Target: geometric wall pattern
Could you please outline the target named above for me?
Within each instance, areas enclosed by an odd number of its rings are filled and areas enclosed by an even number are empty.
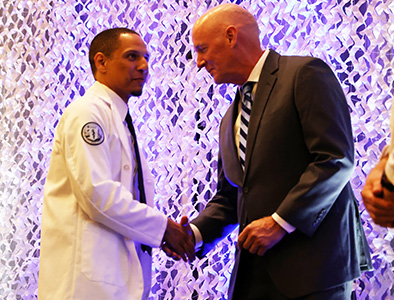
[[[177,221],[184,215],[194,218],[215,192],[216,187],[219,122],[236,92],[233,85],[216,85],[206,71],[197,69],[190,35],[193,24],[206,10],[224,1],[218,0],[51,0],[3,0],[0,6],[0,294],[3,299],[36,299],[38,282],[41,214],[43,190],[51,152],[54,129],[65,107],[83,94],[93,81],[87,57],[89,43],[98,32],[111,27],[129,27],[139,32],[147,44],[150,55],[150,77],[140,98],[132,98],[129,104],[141,147],[149,162],[152,173],[156,181],[156,208]],[[331,66],[340,81],[345,92],[351,113],[356,153],[356,166],[351,180],[359,205],[373,260],[374,270],[366,273],[354,284],[354,299],[392,299],[391,291],[394,281],[392,266],[394,255],[391,244],[394,237],[393,231],[374,224],[365,210],[360,195],[366,176],[378,160],[383,147],[390,139],[389,118],[394,88],[394,0],[251,0],[238,2],[256,16],[260,27],[262,45],[288,55],[310,55],[321,58]],[[190,265],[167,258],[159,249],[154,251],[153,275],[151,299],[225,299],[234,256],[234,245],[237,234],[233,232],[205,258]]]

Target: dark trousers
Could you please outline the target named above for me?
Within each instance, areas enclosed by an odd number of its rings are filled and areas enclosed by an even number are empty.
[[[246,264],[240,264],[238,271],[239,274],[248,274],[248,276],[237,276],[236,282],[234,288],[232,300],[350,300],[353,286],[353,281],[350,281],[343,284],[323,291],[319,291],[299,298],[289,298],[283,295],[276,287],[264,267],[260,268],[248,268]],[[256,274],[250,274],[250,272],[254,272]],[[245,270],[242,269],[244,266]]]

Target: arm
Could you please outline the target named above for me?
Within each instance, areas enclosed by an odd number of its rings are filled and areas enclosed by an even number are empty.
[[[300,176],[298,181],[288,193],[277,210],[279,216],[308,236],[312,236],[326,216],[344,188],[348,183],[353,170],[354,148],[350,118],[347,102],[340,85],[330,68],[322,61],[318,59],[312,59],[298,67],[294,81],[294,102],[299,118],[305,145],[310,160]]]
[[[81,105],[73,107],[73,111],[68,111],[62,126],[62,150],[66,161],[68,177],[71,183],[71,188],[80,208],[86,213],[89,218],[103,225],[128,238],[153,247],[159,247],[167,226],[167,219],[164,215],[153,208],[141,203],[135,199],[129,189],[123,182],[132,182],[133,162],[126,159],[125,154],[122,149],[111,120],[109,108],[96,105]],[[105,135],[103,143],[97,145],[91,145],[84,141],[81,135],[81,129],[87,122],[94,122],[100,125]],[[130,169],[129,173],[120,171],[125,165]]]
[[[237,188],[230,184],[225,177],[222,165],[221,155],[219,153],[218,166],[218,177],[217,192],[210,202],[209,201],[206,207],[192,223],[197,227],[201,234],[203,242],[201,249],[198,253],[199,258],[203,256],[208,252],[222,239],[234,230],[238,224],[237,215]]]

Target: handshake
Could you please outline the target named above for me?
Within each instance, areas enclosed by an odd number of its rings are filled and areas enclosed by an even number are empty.
[[[167,221],[167,227],[163,239],[161,247],[164,252],[170,257],[176,260],[180,260],[182,258],[185,262],[189,261],[190,262],[194,261],[195,257],[195,238],[187,217],[183,216],[181,220],[180,224],[177,223],[168,218]]]

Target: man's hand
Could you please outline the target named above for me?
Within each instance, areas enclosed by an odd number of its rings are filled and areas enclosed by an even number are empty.
[[[391,192],[383,188],[381,184],[381,180],[388,157],[381,159],[375,168],[371,170],[370,174],[368,176],[364,187],[361,193],[365,207],[369,213],[374,222],[379,225],[387,227],[394,227],[394,192]]]
[[[188,259],[191,263],[195,258],[195,249],[194,236],[187,217],[183,216],[181,220],[180,224],[168,219],[166,231],[164,235],[162,246],[163,251],[170,257],[176,260],[180,260],[181,258],[186,262]]]
[[[245,228],[240,234],[238,238],[238,248],[240,249],[244,248],[254,255],[256,253],[260,256],[264,255],[266,251],[273,247],[275,245],[284,237],[287,232],[278,224],[274,220],[272,217],[265,217],[254,221],[247,226]]]

